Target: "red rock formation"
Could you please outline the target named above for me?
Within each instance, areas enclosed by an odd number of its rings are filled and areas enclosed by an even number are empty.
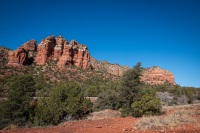
[[[9,51],[8,56],[8,64],[6,65],[10,66],[25,65],[29,62],[30,59],[33,55],[33,53],[36,49],[36,41],[34,40],[30,40],[32,41],[29,41],[24,44],[16,50],[14,51]]]
[[[71,46],[72,44],[73,52],[73,61],[74,65],[80,68],[87,69],[89,69],[91,65],[90,62],[90,55],[86,46],[81,44],[80,44],[74,40],[73,39],[70,43]]]
[[[41,65],[43,65],[47,63],[52,59],[53,55],[53,53],[56,41],[54,36],[50,36],[42,40],[40,44],[38,45],[36,58],[35,59],[36,64]]]
[[[24,65],[26,63],[28,56],[28,55],[27,51],[23,48],[18,48],[17,50],[13,51],[9,51],[8,56],[8,58],[9,60],[7,65],[9,66],[12,65],[10,66]]]
[[[90,56],[86,46],[80,44],[74,40],[71,41],[69,45],[67,41],[67,40],[60,36],[55,38],[54,36],[50,36],[42,40],[42,42],[38,45],[37,52],[38,50],[35,60],[36,64],[43,65],[47,63],[51,60],[58,60],[57,66],[60,67],[64,67],[67,65],[69,66],[74,65],[80,68],[87,69],[91,68],[90,67]]]
[[[168,82],[172,84],[176,84],[175,83],[174,75],[170,72],[168,70],[164,70],[158,67],[154,67],[147,69],[143,70],[141,78],[141,82],[142,81],[149,84],[165,84],[163,83]]]
[[[65,40],[62,36],[58,36],[57,38],[56,36],[56,44],[54,48],[54,52],[53,59],[55,60],[59,59],[62,55],[63,51],[63,47]]]
[[[67,44],[69,43],[66,41],[65,40],[64,45],[63,53],[59,60],[57,64],[58,67],[63,67],[67,65],[70,66],[72,65],[72,46]]]
[[[27,51],[36,51],[37,46],[36,45],[36,40],[31,40],[25,43],[21,46],[23,48]]]
[[[98,61],[93,58],[91,58],[91,64],[93,69],[97,71],[103,71],[111,74],[117,76],[122,76],[124,71],[129,70],[127,69],[131,69],[129,67],[125,66],[121,66],[117,64],[110,64],[109,62],[103,61]]]
[[[56,38],[53,36],[49,36],[41,41],[37,48],[36,45],[36,41],[32,40],[22,45],[21,47],[14,51],[9,52],[9,60],[8,65],[17,65],[22,64],[20,65],[25,65],[28,63],[30,63],[29,59],[32,58],[32,60],[33,60],[36,49],[37,51],[34,62],[39,65],[44,65],[50,61],[53,60],[58,60],[57,66],[60,67],[64,67],[67,65],[69,66],[74,65],[80,68],[86,69],[90,69],[91,68],[90,61],[90,55],[85,45],[80,44],[74,40],[71,41],[70,44],[61,36],[56,37]]]
[[[90,60],[90,53],[89,52],[85,52],[83,58],[83,68],[86,69],[87,69],[91,67]]]
[[[69,45],[66,41],[64,45],[63,53],[57,64],[58,67],[64,67],[66,65],[75,65],[77,67],[85,69],[89,69],[90,67],[90,56],[86,46],[85,46],[81,44],[80,44],[74,40],[72,40]]]

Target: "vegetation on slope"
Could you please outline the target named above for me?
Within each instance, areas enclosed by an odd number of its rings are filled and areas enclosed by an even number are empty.
[[[56,125],[63,121],[82,118],[93,110],[112,109],[121,111],[122,116],[133,116],[138,117],[146,115],[156,115],[160,113],[161,105],[170,105],[194,103],[200,101],[200,89],[189,87],[182,87],[178,85],[172,85],[168,83],[161,85],[153,85],[145,84],[139,80],[142,68],[141,63],[137,63],[133,68],[126,71],[122,77],[114,77],[111,75],[106,73],[94,71],[88,71],[73,67],[67,67],[62,70],[55,68],[56,60],[44,66],[37,66],[34,64],[24,67],[13,68],[4,66],[1,70],[3,76],[5,77],[0,78],[0,121],[1,129],[8,128],[12,125],[19,127],[24,126],[33,126]],[[84,97],[97,97],[98,98],[93,107],[91,102]]]

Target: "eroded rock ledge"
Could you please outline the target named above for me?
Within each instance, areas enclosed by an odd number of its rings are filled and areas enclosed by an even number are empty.
[[[90,69],[91,68],[90,61],[90,54],[86,46],[82,44],[80,44],[74,40],[73,39],[70,43],[61,36],[56,37],[54,36],[47,36],[49,37],[43,39],[37,46],[35,40],[28,41],[28,42],[24,44],[16,50],[12,51],[10,51],[8,55],[9,57],[8,63],[7,65],[11,66],[26,65],[33,59],[36,64],[39,65],[44,65],[50,61],[53,60],[57,60],[57,66],[60,67],[64,67],[67,65],[74,65],[80,68],[86,69]],[[35,52],[35,56],[33,56],[34,54]]]

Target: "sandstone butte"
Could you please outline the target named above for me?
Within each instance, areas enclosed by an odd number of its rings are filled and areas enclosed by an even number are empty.
[[[90,55],[86,46],[81,44],[80,44],[74,40],[73,39],[70,43],[62,37],[60,36],[57,37],[53,36],[47,36],[49,37],[43,39],[37,46],[35,40],[32,40],[27,42],[17,49],[18,50],[10,51],[8,54],[8,66],[12,66],[27,65],[29,61],[30,63],[31,58],[34,58],[34,53],[36,53],[34,61],[37,65],[44,65],[52,60],[58,60],[57,64],[58,68],[65,67],[65,65],[74,65],[80,68],[86,69],[90,69],[91,68],[90,61]]]
[[[57,67],[60,68],[67,66],[73,66],[73,65],[79,68],[86,69],[88,69],[98,71],[103,71],[111,74],[116,76],[120,76],[124,73],[123,72],[131,68],[125,66],[121,66],[117,64],[111,64],[105,61],[98,61],[91,57],[89,52],[87,46],[78,43],[77,41],[73,40],[69,43],[68,42],[68,41],[61,36],[56,37],[54,36],[49,36],[45,38],[38,44],[38,47],[36,44],[36,40],[31,40],[25,43],[20,47],[13,51],[9,51],[8,54],[8,62],[7,66],[14,66],[14,67],[26,65],[33,62],[33,61],[38,65],[44,65],[53,60],[57,62]],[[176,84],[175,83],[174,75],[170,72],[166,70],[164,70],[158,67],[151,67],[153,68],[144,69],[142,72],[141,81],[142,81],[149,84],[162,84],[166,82],[168,82],[172,84]]]
[[[164,70],[156,66],[146,69],[145,68],[142,72],[141,80],[146,83],[151,84],[164,84],[166,82],[170,83],[174,85],[176,84],[175,81],[174,75],[170,72],[168,70]]]

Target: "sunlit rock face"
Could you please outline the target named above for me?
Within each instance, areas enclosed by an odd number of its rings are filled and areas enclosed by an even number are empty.
[[[73,65],[80,68],[87,69],[91,69],[90,58],[90,54],[88,50],[87,46],[78,43],[77,41],[73,40],[70,43],[61,36],[56,37],[54,36],[49,36],[45,38],[36,46],[36,41],[32,40],[24,44],[16,50],[14,51],[9,51],[8,56],[8,65],[16,66],[21,65],[27,65],[30,61],[29,62],[30,57],[37,65],[44,65],[53,60],[57,61],[57,66],[60,67],[71,66]]]
[[[154,85],[155,84],[163,84],[167,82],[173,84],[175,84],[175,79],[173,74],[167,70],[164,70],[156,66],[157,67],[153,67],[146,69],[145,68],[142,72],[141,81],[145,82],[145,83]]]
[[[103,71],[111,74],[117,76],[122,76],[125,71],[131,68],[128,67],[126,66],[121,66],[117,64],[112,64],[108,62],[104,61],[98,61],[93,58],[91,58],[91,64],[93,69],[97,71]]]
[[[17,48],[17,50],[11,51],[9,51],[8,56],[8,62],[7,66],[12,66],[27,65],[30,61],[32,57],[33,59],[33,54],[36,50],[37,46],[36,45],[36,41],[34,40],[30,40],[32,41],[29,41],[23,44],[21,47]]]
[[[56,40],[54,36],[50,36],[42,40],[39,44],[37,48],[37,53],[35,59],[36,64],[41,65],[43,65],[47,63],[52,59],[54,52],[54,48],[56,45]]]
[[[85,69],[89,69],[91,68],[90,59],[90,55],[88,50],[86,46],[82,44],[80,44],[74,40],[73,40],[69,43],[69,45],[67,41],[64,42],[63,53],[57,64],[58,67],[64,67],[66,65],[75,65],[77,67]]]

